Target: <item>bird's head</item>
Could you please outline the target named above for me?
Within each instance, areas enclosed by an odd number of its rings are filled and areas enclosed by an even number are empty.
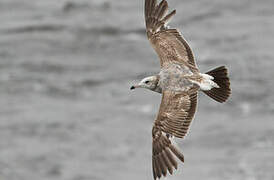
[[[129,89],[133,90],[137,88],[144,88],[154,91],[156,91],[159,79],[158,76],[149,76],[151,77],[147,77],[143,79],[136,85],[131,86],[131,88]]]

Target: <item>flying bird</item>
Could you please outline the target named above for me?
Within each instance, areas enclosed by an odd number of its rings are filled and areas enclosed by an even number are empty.
[[[197,95],[198,91],[202,91],[207,95],[218,102],[222,103],[226,101],[231,94],[230,83],[226,67],[222,66],[214,69],[206,73],[200,73],[195,61],[194,56],[190,47],[179,31],[168,27],[167,24],[172,17],[176,14],[176,9],[168,13],[168,4],[166,0],[162,0],[158,5],[157,0],[145,0],[145,19],[147,36],[152,46],[158,55],[161,68],[159,74],[145,78],[136,85],[132,86],[131,89],[141,88],[145,88],[162,94],[162,98],[160,108],[152,129],[152,167],[154,179],[160,178],[167,175],[167,171],[172,175],[175,168],[176,170],[178,166],[176,159],[177,158],[184,163],[184,156],[172,142],[172,138],[184,138],[187,134],[192,120],[196,111],[197,101]]]

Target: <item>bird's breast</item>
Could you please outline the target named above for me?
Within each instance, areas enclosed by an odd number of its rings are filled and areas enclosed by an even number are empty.
[[[168,66],[163,68],[162,68],[159,74],[160,77],[159,82],[160,87],[164,90],[179,91],[187,91],[193,87],[193,83],[190,80],[193,75],[194,75],[188,67],[177,64],[172,64]]]

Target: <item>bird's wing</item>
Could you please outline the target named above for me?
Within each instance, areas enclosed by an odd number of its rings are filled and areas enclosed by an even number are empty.
[[[170,29],[166,26],[169,20],[176,14],[176,10],[174,10],[168,14],[168,4],[166,0],[162,0],[161,3],[157,4],[157,0],[145,0],[145,16],[147,36],[158,55],[160,59],[161,68],[167,64],[174,62],[178,62],[186,65],[190,67],[194,71],[198,71],[195,61],[194,56],[190,47],[186,41],[177,29]]]
[[[174,136],[178,138],[184,138],[186,135],[189,129],[189,127],[196,111],[197,101],[197,91],[196,89],[192,89],[187,92],[183,92],[165,91],[163,92],[162,99],[158,115],[156,121],[155,119],[154,127],[167,134]]]
[[[177,169],[177,163],[174,157],[176,157],[184,163],[184,157],[182,153],[174,146],[170,140],[170,136],[174,136],[180,138],[185,137],[187,133],[192,120],[194,116],[196,110],[197,100],[197,89],[192,89],[191,91],[180,93],[172,91],[164,91],[163,94],[159,112],[152,131],[152,135],[153,139],[152,146],[153,150],[152,157],[152,163],[153,173],[154,179],[161,178],[162,175],[166,176],[168,170],[171,175],[173,172],[173,168]]]

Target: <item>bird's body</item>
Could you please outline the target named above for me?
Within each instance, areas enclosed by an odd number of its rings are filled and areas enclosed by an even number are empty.
[[[175,157],[184,162],[184,156],[171,142],[171,137],[184,138],[188,132],[192,120],[196,111],[197,101],[197,93],[200,90],[218,102],[225,102],[228,98],[231,92],[229,79],[227,75],[227,69],[223,66],[217,68],[204,74],[200,72],[196,64],[191,48],[182,36],[177,29],[173,29],[167,28],[167,22],[176,14],[175,10],[168,14],[168,4],[166,0],[162,0],[158,5],[156,0],[145,0],[145,15],[147,36],[152,46],[158,55],[160,60],[160,64],[161,68],[159,74],[144,78],[138,85],[130,87],[131,89],[140,88],[145,88],[162,94],[162,99],[159,111],[152,130],[152,163],[154,179],[159,178],[163,175],[166,176],[167,171],[172,174],[174,168],[177,169],[177,163]]]
[[[194,73],[186,66],[184,66],[178,63],[173,63],[171,64],[170,64],[165,67],[161,68],[161,70],[159,74],[160,79],[159,80],[159,86],[164,90],[179,91],[184,92],[189,90],[195,86],[195,84],[191,81],[200,80],[199,74],[198,73]]]
[[[213,80],[215,78],[211,76],[206,74],[202,74],[198,72],[192,72],[191,69],[178,63],[172,63],[165,67],[161,69],[161,70],[158,75],[152,76],[144,79],[143,83],[149,80],[149,82],[153,82],[156,84],[153,84],[152,88],[148,87],[145,87],[153,91],[157,92],[162,93],[163,90],[167,90],[179,92],[186,92],[192,89],[199,90],[209,90],[215,87],[219,87],[218,86]]]

